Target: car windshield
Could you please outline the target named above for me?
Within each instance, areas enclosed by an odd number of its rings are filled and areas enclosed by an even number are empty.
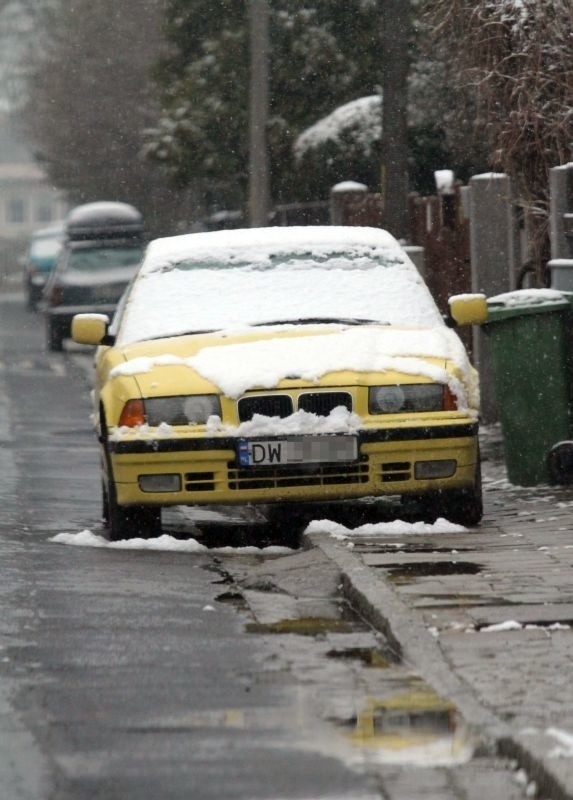
[[[141,261],[143,253],[143,247],[113,247],[77,249],[71,251],[68,264],[69,268],[76,270],[89,272],[127,267],[133,267]]]
[[[349,248],[347,252],[301,252],[251,258],[247,264],[242,254],[227,254],[225,258],[203,257],[168,260],[148,271],[143,271],[135,282],[121,321],[118,338],[119,344],[204,331],[239,329],[252,326],[312,324],[379,324],[434,326],[444,323],[428,290],[414,266],[398,248],[387,252],[382,249]]]

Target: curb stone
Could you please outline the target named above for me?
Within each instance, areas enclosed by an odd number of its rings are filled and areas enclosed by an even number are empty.
[[[479,702],[470,686],[460,679],[446,659],[437,641],[428,631],[418,615],[406,605],[387,581],[367,567],[350,549],[337,543],[324,533],[303,534],[303,547],[320,549],[323,554],[337,566],[341,575],[342,592],[350,604],[370,624],[384,635],[402,661],[416,669],[433,687],[439,694],[453,701],[485,749],[515,760],[535,782],[541,795],[552,800],[573,800],[573,795],[565,787],[560,776],[557,762],[553,765],[546,757],[548,750],[531,737],[521,735]]]

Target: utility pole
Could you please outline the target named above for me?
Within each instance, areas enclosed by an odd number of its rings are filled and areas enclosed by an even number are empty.
[[[250,91],[249,114],[249,186],[248,215],[250,227],[267,226],[270,198],[270,183],[267,141],[267,124],[269,113],[269,0],[249,0],[250,42]]]
[[[382,88],[383,94],[381,191],[384,202],[384,227],[398,239],[405,239],[408,234],[408,176],[407,159],[408,153],[407,130],[407,86],[409,67],[410,0],[381,0],[383,33],[382,38],[382,61],[383,65]]]

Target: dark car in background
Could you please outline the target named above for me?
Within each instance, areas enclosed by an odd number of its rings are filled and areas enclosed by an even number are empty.
[[[24,262],[24,288],[27,307],[31,310],[35,309],[42,297],[43,290],[51,272],[55,265],[63,244],[65,232],[63,223],[36,230],[31,236]]]
[[[61,352],[65,338],[70,338],[71,322],[74,314],[92,312],[112,315],[122,294],[141,262],[145,246],[143,217],[136,208],[128,204],[116,202],[95,202],[75,207],[68,215],[65,226],[64,242],[55,267],[44,287],[42,309],[46,319],[46,339],[47,349]]]

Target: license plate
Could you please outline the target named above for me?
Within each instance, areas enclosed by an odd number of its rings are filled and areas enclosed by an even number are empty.
[[[289,438],[278,440],[256,440],[240,439],[237,448],[239,466],[265,466],[299,464],[352,462],[358,458],[358,449],[357,436],[306,436]]]

